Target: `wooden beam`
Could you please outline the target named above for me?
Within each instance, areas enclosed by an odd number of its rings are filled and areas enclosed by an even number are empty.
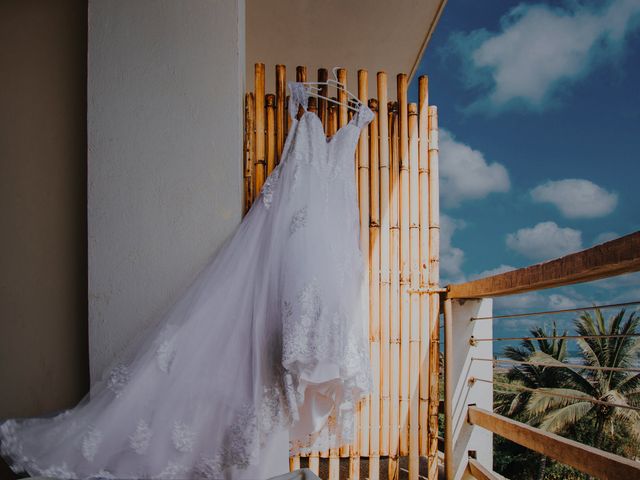
[[[488,469],[481,464],[474,458],[469,458],[468,463],[468,471],[470,475],[479,480],[503,480],[504,477]]]
[[[477,298],[501,296],[595,280],[640,270],[640,231],[639,231],[611,241],[547,262],[460,284],[455,284],[447,286],[447,298]]]
[[[640,478],[640,462],[633,461],[625,458],[530,426],[525,424],[471,405],[468,409],[468,421],[472,424],[479,426],[518,444],[573,467],[583,472],[598,478],[616,480],[623,479]]]

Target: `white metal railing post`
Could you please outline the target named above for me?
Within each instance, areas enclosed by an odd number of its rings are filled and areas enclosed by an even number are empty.
[[[444,305],[445,331],[445,467],[447,480],[471,478],[467,471],[467,460],[472,454],[480,464],[491,470],[493,461],[493,442],[492,433],[484,429],[471,425],[467,420],[468,406],[473,405],[493,411],[493,385],[485,382],[473,382],[472,378],[493,379],[493,366],[491,362],[472,361],[472,358],[492,358],[493,352],[492,342],[480,342],[473,344],[472,338],[492,338],[492,320],[472,321],[476,317],[490,317],[492,313],[492,299],[488,299],[446,299]]]

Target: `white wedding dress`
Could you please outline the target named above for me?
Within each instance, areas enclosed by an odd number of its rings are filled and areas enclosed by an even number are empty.
[[[354,171],[354,153],[361,130],[374,116],[366,104],[328,141],[317,114],[307,111],[307,93],[304,84],[291,81],[289,110],[294,116],[280,163],[268,177],[253,205],[235,230],[170,310],[154,324],[140,333],[112,363],[76,407],[41,417],[9,419],[0,422],[0,451],[14,471],[60,478],[85,479],[209,478],[258,479],[288,472],[288,455],[336,447],[352,441],[355,407],[361,397],[371,391],[372,381],[366,333],[364,260],[359,249],[359,224]],[[300,104],[305,111],[298,121],[295,116]]]

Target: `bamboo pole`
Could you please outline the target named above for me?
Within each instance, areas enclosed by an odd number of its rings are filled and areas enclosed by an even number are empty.
[[[316,451],[311,453],[309,456],[309,460],[308,467],[311,471],[317,475],[319,475],[319,463],[320,465],[319,453]]]
[[[308,100],[308,111],[312,112],[317,113],[317,99],[314,97],[310,97]]]
[[[355,410],[353,432],[354,430],[354,437],[352,445],[345,445],[340,448],[340,455],[344,457],[349,456],[349,464],[350,478],[358,480],[360,473],[360,430],[362,426],[360,417],[361,413],[361,403],[358,403]],[[346,90],[338,89],[336,93],[338,101],[343,104],[337,106],[336,112],[337,114],[337,125],[332,134],[333,135],[341,128],[345,126],[349,120],[349,111],[346,106],[347,98]],[[347,70],[341,67],[337,72],[338,79],[347,89]],[[358,161],[358,151],[356,148],[354,163],[357,169]],[[357,186],[358,181],[356,176],[354,180]],[[335,468],[339,468],[338,463]]]
[[[360,249],[365,262],[365,281],[369,284],[371,275],[370,246],[370,206],[369,149],[368,128],[363,128],[360,133],[358,145],[358,194],[360,217]],[[366,396],[361,403],[360,422],[361,426],[360,437],[360,455],[369,457],[370,396]],[[366,106],[368,99],[368,72],[364,70],[359,70],[357,75],[358,79],[358,98]],[[370,319],[367,328],[369,338],[371,338],[373,326],[371,324],[373,312],[369,308],[369,299],[365,297],[364,302],[367,307],[366,318]],[[368,297],[368,289],[364,294]]]
[[[332,448],[329,452],[329,472],[328,480],[339,480],[340,466],[339,448]]]
[[[399,156],[400,180],[399,188],[400,192],[400,334],[401,338],[400,353],[400,455],[408,455],[408,422],[409,400],[409,337],[410,317],[409,284],[410,250],[409,223],[409,169],[408,146],[407,89],[407,74],[398,74],[397,81],[398,114],[399,130],[398,148]]]
[[[445,392],[444,412],[445,420],[445,430],[444,435],[445,443],[444,448],[445,478],[450,479],[454,477],[454,469],[453,464],[454,460],[453,443],[453,401],[453,362],[446,360],[453,358],[452,325],[453,318],[452,311],[452,300],[445,297],[443,306],[444,312],[445,338],[445,380],[444,384]],[[430,462],[428,477],[432,480],[431,472],[433,466]]]
[[[307,80],[307,70],[306,66],[297,66],[296,69],[296,81],[299,82],[306,82]]]
[[[300,457],[296,455],[289,458],[289,465],[290,471],[294,471],[300,469]]]
[[[329,128],[328,124],[329,122],[329,117],[328,104],[327,100],[322,99],[318,99],[318,106],[317,104],[318,113],[322,121],[324,131],[326,132]],[[309,455],[309,469],[317,475],[319,476],[320,472],[320,457],[323,456],[329,455],[327,450],[326,455],[322,455],[322,452],[316,450],[311,452]],[[318,81],[326,81],[328,74],[326,69],[319,68],[317,72]],[[327,97],[327,86],[323,86],[320,94]],[[304,72],[300,72],[300,76],[302,76]],[[306,77],[306,70],[303,75]]]
[[[244,203],[244,212],[246,213],[252,205],[254,196],[254,192],[253,188],[254,178],[255,124],[255,103],[253,93],[247,93],[245,96],[245,161],[244,176],[245,180],[244,185],[245,196]]]
[[[410,286],[412,291],[410,295],[409,366],[409,480],[418,480],[419,474],[419,406],[420,338],[420,294],[416,291],[419,287],[419,208],[418,155],[418,112],[416,103],[410,103],[408,107],[409,155],[409,224],[410,246]]]
[[[286,125],[286,113],[285,109],[286,89],[286,67],[283,65],[276,65],[276,163],[277,165],[280,161],[284,144]]]
[[[326,132],[328,137],[334,135],[337,130],[337,109],[335,105],[331,104],[328,107],[328,123]]]
[[[338,123],[339,127],[346,125],[348,121],[348,110],[346,105],[347,103],[347,95],[346,91],[342,89],[338,89],[337,94],[337,99],[340,103],[339,107],[339,116]],[[347,70],[343,68],[337,69],[337,78],[347,89]]]
[[[380,396],[381,402],[380,411],[380,455],[388,455],[389,449],[389,323],[389,292],[390,278],[389,255],[389,137],[389,123],[387,103],[387,75],[383,72],[378,72],[377,77],[378,106],[379,152],[379,172],[380,193],[379,198],[380,220],[380,241],[379,245],[380,253],[380,363],[381,367],[380,384]]]
[[[390,303],[390,407],[389,458],[389,465],[388,476],[389,480],[397,480],[399,475],[398,451],[399,447],[399,394],[400,338],[399,294],[400,290],[399,277],[399,223],[398,219],[399,201],[399,169],[398,146],[398,124],[397,103],[395,103],[391,115],[390,180],[390,208],[389,212],[390,230],[390,264],[391,270]]]
[[[372,374],[374,381],[373,389],[369,399],[370,405],[369,430],[369,480],[378,480],[380,471],[380,349],[380,212],[379,151],[379,133],[378,104],[377,100],[371,99],[368,104],[374,115],[369,127],[370,183],[369,209],[370,215],[369,232],[370,265],[371,270],[370,283],[370,354]]]
[[[337,107],[333,104],[328,105],[328,127],[327,134],[330,136],[336,133],[337,127]],[[320,457],[325,458],[329,457],[330,453],[329,450],[324,450],[319,453]],[[342,448],[341,451],[344,452],[344,448]]]
[[[267,169],[266,174],[267,176],[274,170],[276,158],[275,111],[275,95],[271,94],[267,94],[266,97],[266,167]]]
[[[422,75],[419,79],[419,106],[418,110],[419,150],[419,193],[420,253],[420,288],[428,288],[429,278],[429,187],[428,164],[428,77]],[[419,420],[420,428],[420,454],[429,457],[428,443],[428,411],[429,389],[429,340],[430,318],[429,295],[420,295],[420,316],[421,320],[420,335],[420,416]]]
[[[428,110],[429,140],[429,288],[437,288],[439,283],[439,233],[440,223],[439,219],[438,160],[439,153],[438,136],[438,124],[437,107],[429,105]],[[437,480],[437,448],[438,426],[439,382],[439,311],[440,303],[439,294],[429,294],[430,300],[430,345],[429,368],[429,467],[428,480]]]
[[[255,155],[254,157],[256,165],[254,170],[256,174],[256,184],[254,188],[254,192],[259,193],[266,177],[265,144],[265,109],[264,105],[265,95],[265,75],[264,64],[259,63],[255,65]]]
[[[318,98],[318,115],[322,122],[323,127],[325,131],[327,130],[328,114],[328,101],[322,98]],[[319,68],[317,72],[317,78],[318,82],[326,82],[328,79],[328,73],[327,69]],[[319,94],[325,97],[328,97],[328,85],[321,85]]]
[[[289,112],[289,103],[290,95],[286,95],[285,106],[285,118],[286,116],[285,125],[285,139],[290,130],[293,121],[291,112]]]
[[[297,66],[296,69],[296,81],[299,82],[306,82],[307,80],[307,71],[306,66]],[[300,105],[298,108],[297,112],[295,112],[296,118],[298,118],[298,114],[302,114],[304,108]]]

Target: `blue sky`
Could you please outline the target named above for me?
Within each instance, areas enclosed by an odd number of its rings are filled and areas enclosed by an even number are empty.
[[[458,282],[551,259],[640,229],[640,197],[637,192],[640,176],[640,0],[530,2],[449,0],[410,88],[410,100],[417,100],[417,76],[429,74],[430,102],[439,108],[442,223],[442,284]],[[591,284],[496,299],[495,314],[571,307],[619,301],[640,300],[640,276],[632,275]],[[496,334],[526,333],[529,327],[545,319],[495,322]]]

